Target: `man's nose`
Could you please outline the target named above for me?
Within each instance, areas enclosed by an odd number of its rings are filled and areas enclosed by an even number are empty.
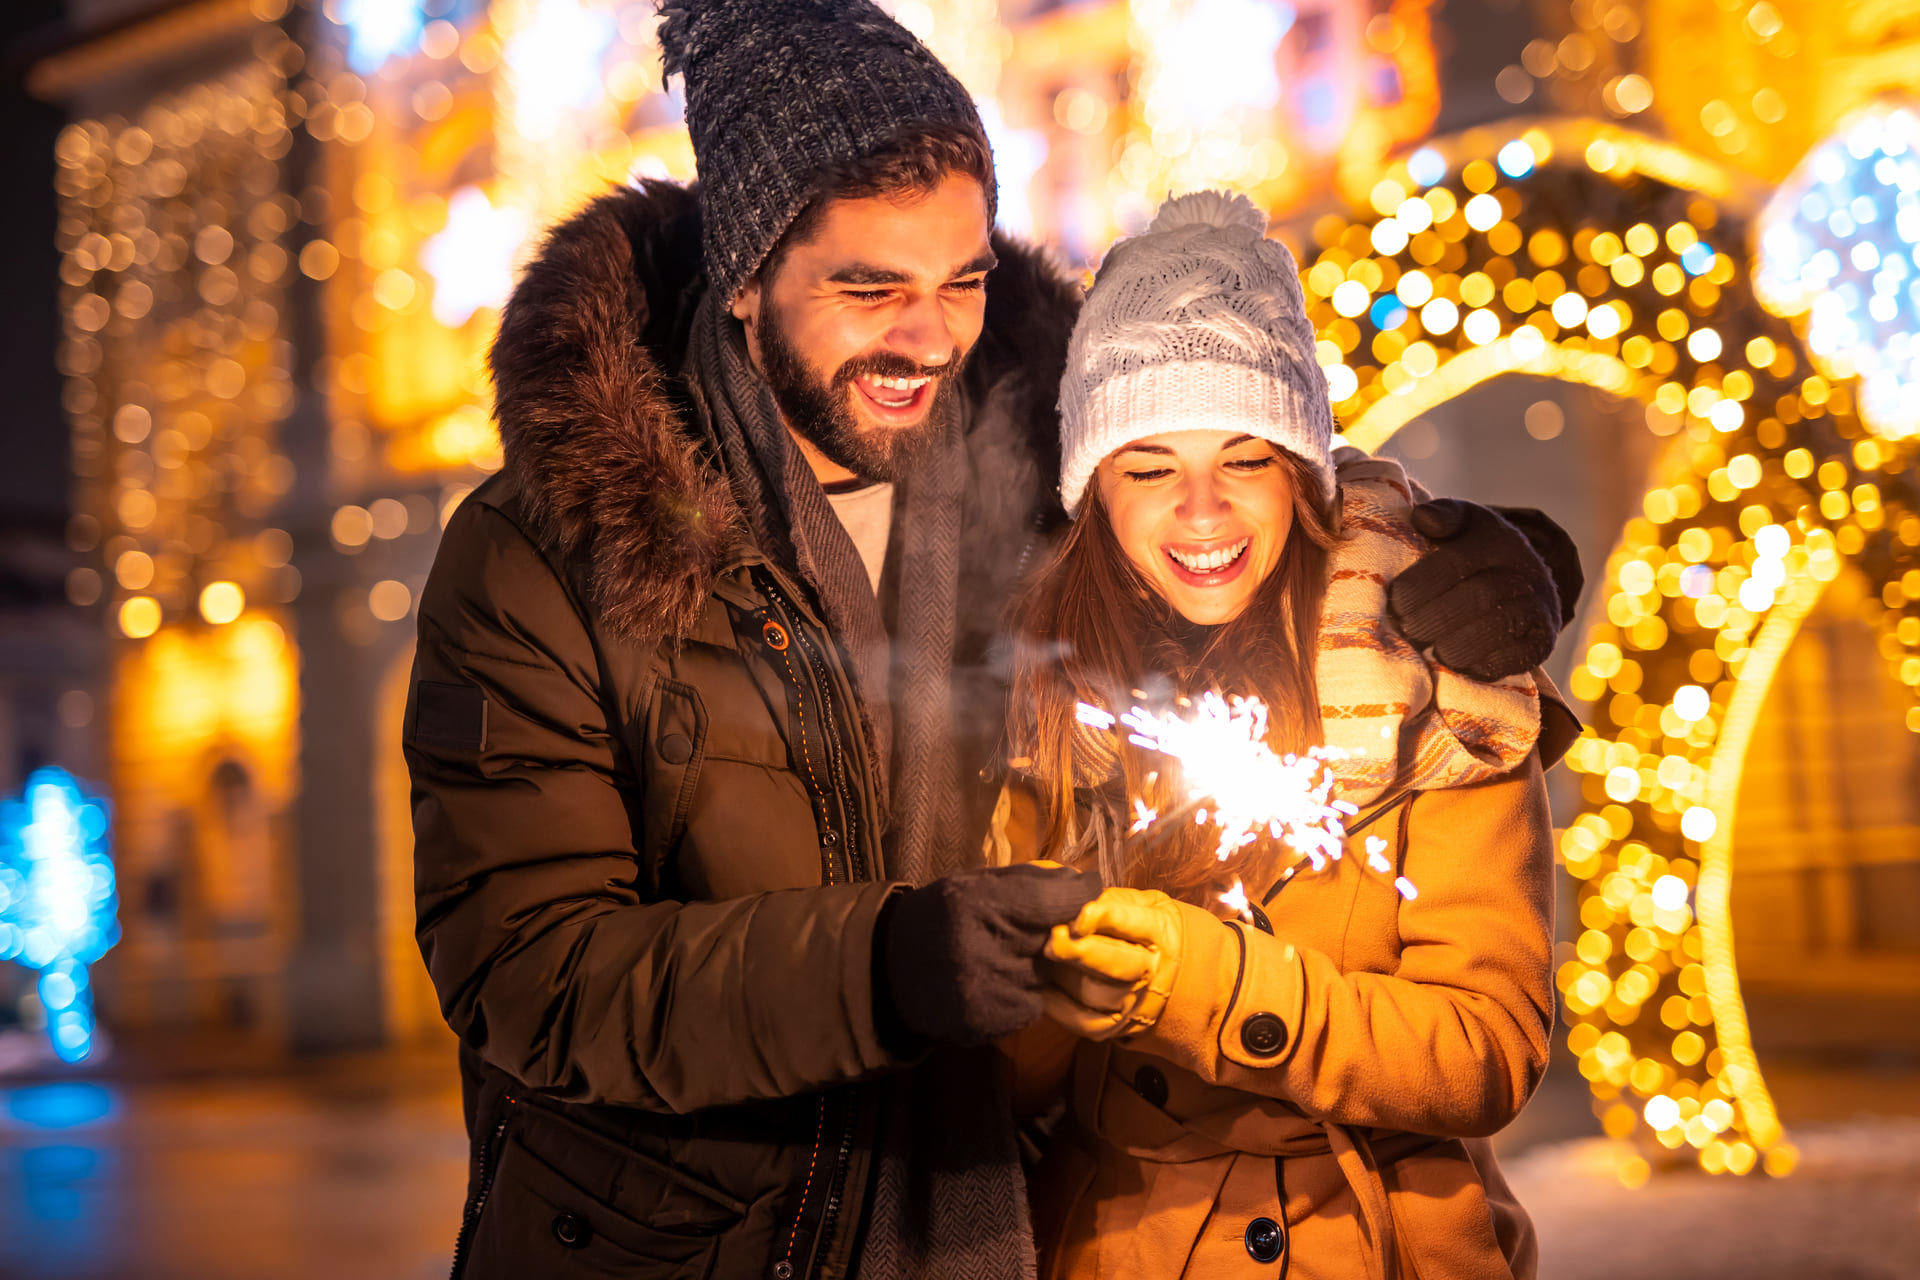
[[[889,348],[912,359],[925,368],[939,368],[950,362],[957,345],[956,338],[949,325],[946,312],[937,294],[927,294],[909,302],[897,316],[886,342]]]

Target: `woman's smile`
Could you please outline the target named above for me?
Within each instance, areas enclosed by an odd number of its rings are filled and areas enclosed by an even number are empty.
[[[1244,572],[1249,562],[1246,553],[1252,542],[1252,538],[1244,536],[1227,543],[1167,545],[1164,550],[1177,577],[1192,586],[1201,588],[1224,585]]]

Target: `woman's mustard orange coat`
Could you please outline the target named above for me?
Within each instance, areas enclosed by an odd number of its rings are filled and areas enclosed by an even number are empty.
[[[1118,1043],[1074,1042],[1067,1123],[1035,1175],[1033,1190],[1042,1280],[1282,1277],[1292,1280],[1502,1280],[1533,1275],[1537,1253],[1530,1223],[1500,1175],[1485,1139],[1515,1118],[1547,1063],[1554,1002],[1551,980],[1553,865],[1546,795],[1538,753],[1512,774],[1480,785],[1420,794],[1351,838],[1343,860],[1286,882],[1264,907],[1273,933],[1183,907],[1184,958],[1164,1014],[1153,1029]],[[1031,1034],[1017,1055],[1030,1086],[1046,1055]],[[1369,844],[1393,866],[1385,875],[1368,868]],[[1406,899],[1392,885],[1404,875],[1418,894]]]

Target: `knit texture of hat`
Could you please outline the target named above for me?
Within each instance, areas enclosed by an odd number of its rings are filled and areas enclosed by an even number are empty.
[[[1163,205],[1146,232],[1118,243],[1103,263],[1073,332],[1061,387],[1062,497],[1068,512],[1075,511],[1098,464],[1123,444],[1151,435],[1175,431],[1224,429],[1260,437],[1298,456],[1317,469],[1329,500],[1335,490],[1330,448],[1333,426],[1327,382],[1315,358],[1315,335],[1306,313],[1295,259],[1282,243],[1265,237],[1267,219],[1245,196],[1208,190],[1177,197]]]
[[[985,138],[985,130],[968,92],[928,49],[868,0],[667,0],[659,33],[665,72],[684,76],[686,118],[696,159],[709,283],[730,303],[807,203],[824,168],[862,159],[908,126],[936,123],[961,125]],[[986,191],[990,219],[997,192]]]

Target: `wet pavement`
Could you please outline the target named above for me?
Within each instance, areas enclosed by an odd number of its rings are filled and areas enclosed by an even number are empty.
[[[424,1280],[445,1277],[462,1199],[466,1160],[457,1086],[447,1055],[355,1059],[240,1076],[103,1083],[84,1079],[0,1089],[0,1279],[25,1280]]]
[[[446,1049],[297,1064],[198,1065],[162,1072],[121,1069],[52,1082],[0,1084],[0,1280],[426,1280],[446,1274],[466,1169],[457,1086]],[[1804,1159],[1789,1180],[1717,1178],[1685,1170],[1662,1173],[1638,1191],[1620,1186],[1608,1144],[1587,1136],[1595,1130],[1582,1083],[1557,1071],[1518,1125],[1501,1139],[1508,1176],[1540,1230],[1543,1280],[1788,1280],[1901,1280],[1920,1276],[1920,1073],[1901,1063],[1895,1071],[1810,1066],[1769,1072]]]

